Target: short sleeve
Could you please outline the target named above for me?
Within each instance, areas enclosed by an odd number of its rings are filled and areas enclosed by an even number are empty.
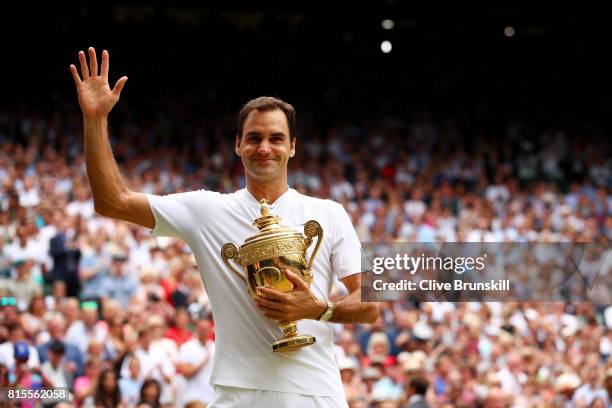
[[[197,200],[198,190],[192,192],[180,193],[161,196],[146,194],[151,209],[155,219],[155,226],[152,232],[153,236],[177,237],[187,241],[189,236],[193,231],[195,223],[194,204]]]
[[[333,270],[339,279],[361,272],[361,245],[350,218],[345,210],[340,204],[334,203],[333,232],[332,241],[331,258]]]

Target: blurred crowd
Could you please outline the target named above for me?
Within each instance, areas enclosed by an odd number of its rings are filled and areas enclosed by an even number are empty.
[[[86,175],[80,116],[57,113],[50,115],[11,111],[0,115],[0,387],[69,387],[74,400],[58,406],[95,407],[201,407],[211,401],[212,389],[208,382],[214,358],[214,319],[191,252],[182,241],[152,237],[147,229],[96,216]],[[297,155],[290,163],[290,186],[306,194],[342,202],[351,217],[362,242],[596,242],[607,245],[612,237],[612,160],[608,142],[589,126],[560,129],[539,129],[520,121],[510,121],[499,133],[466,132],[461,118],[439,118],[423,110],[404,118],[387,118],[376,124],[339,121],[323,131],[306,124],[297,140]],[[336,325],[336,357],[350,407],[612,407],[612,309],[605,305],[582,302],[469,302],[385,302],[380,318],[372,325]],[[175,120],[162,114],[143,122],[124,115],[110,126],[114,152],[130,189],[161,195],[201,188],[229,193],[245,186],[241,165],[233,153],[233,117],[220,116],[218,122]],[[343,296],[345,289],[338,282],[331,297]]]

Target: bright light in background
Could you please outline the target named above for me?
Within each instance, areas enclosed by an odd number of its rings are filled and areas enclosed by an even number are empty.
[[[504,28],[504,35],[507,37],[513,37],[515,34],[515,30],[512,26],[508,26]]]
[[[388,30],[390,30],[394,28],[394,21],[390,19],[384,19],[381,24],[383,29]]]
[[[381,50],[383,53],[387,53],[391,52],[392,48],[392,45],[390,41],[386,40],[381,43]]]

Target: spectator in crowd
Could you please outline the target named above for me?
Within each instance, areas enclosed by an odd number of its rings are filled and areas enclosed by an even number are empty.
[[[573,397],[574,403],[578,405],[590,406],[596,398],[602,398],[604,402],[607,402],[607,395],[601,384],[602,372],[599,362],[599,356],[595,355],[591,355],[595,359],[591,359],[584,365],[582,377],[585,381],[576,391]]]
[[[347,401],[355,401],[362,398],[363,394],[361,378],[357,375],[358,363],[354,360],[348,357],[342,357],[338,364],[345,394]]]
[[[50,254],[53,259],[53,268],[50,272],[50,282],[61,281],[65,282],[68,296],[78,296],[80,288],[80,284],[78,274],[78,266],[81,255],[81,251],[78,245],[79,222],[77,221],[75,226],[71,229],[71,218],[66,216],[62,217],[58,226],[57,235],[50,239],[49,248]]]
[[[97,389],[94,401],[96,408],[121,408],[125,406],[121,400],[121,395],[117,379],[117,375],[113,369],[107,368],[100,372],[97,382]]]
[[[160,408],[161,386],[158,380],[151,378],[144,381],[141,388],[140,395],[140,399],[139,404],[148,404],[152,408]]]
[[[36,268],[41,266],[45,259],[45,254],[41,252],[45,246],[45,242],[40,242],[33,236],[32,232],[33,228],[30,224],[27,225],[24,224],[16,226],[15,230],[14,240],[6,245],[3,249],[4,255],[8,262],[12,262],[14,264],[18,262],[30,262],[30,268]]]
[[[103,298],[111,298],[117,300],[120,304],[122,308],[127,308],[130,302],[131,297],[135,294],[138,284],[137,280],[131,274],[128,270],[126,262],[128,258],[127,254],[122,251],[118,251],[112,255],[112,261],[110,266],[109,273],[103,276],[100,281],[100,293]]]
[[[558,376],[555,381],[555,388],[556,394],[553,403],[564,408],[569,408],[574,405],[573,398],[577,389],[578,389],[581,384],[580,378],[573,372],[565,372]]]
[[[397,401],[400,399],[402,392],[402,386],[396,381],[393,369],[395,368],[392,364],[386,363],[384,359],[380,357],[376,357],[371,360],[370,367],[378,369],[380,376],[373,385],[372,391],[372,395],[376,395],[380,398],[384,398],[384,401]]]
[[[93,340],[104,343],[108,332],[108,327],[106,323],[99,319],[99,303],[89,300],[81,303],[82,314],[80,319],[73,321],[68,328],[65,339],[69,343],[76,345],[83,355],[87,353],[90,342]]]
[[[104,249],[104,236],[90,233],[88,243],[83,250],[79,265],[79,277],[82,289],[80,295],[81,299],[100,299],[103,295],[102,288],[102,284],[109,271],[109,266],[111,262],[109,254]]]
[[[196,321],[196,337],[183,344],[180,348],[177,363],[177,372],[185,378],[185,384],[183,389],[179,393],[180,399],[183,405],[193,401],[200,401],[207,404],[212,400],[213,390],[209,383],[212,370],[214,355],[214,341],[211,340],[211,325],[208,319],[203,318]]]
[[[430,408],[425,399],[426,393],[429,386],[427,379],[421,376],[414,376],[406,382],[406,396],[408,399],[403,408]]]
[[[131,328],[124,324],[125,317],[122,314],[109,319],[108,326],[108,333],[104,347],[106,353],[114,363],[119,363],[126,353],[127,349],[126,339],[124,335],[124,331]]]
[[[150,331],[152,338],[150,347],[152,353],[160,353],[166,356],[167,360],[174,362],[178,355],[178,347],[176,343],[164,335],[167,331],[165,319],[161,315],[154,314],[149,317],[146,324]]]
[[[174,325],[167,330],[165,334],[166,337],[174,341],[178,347],[190,340],[193,336],[189,326],[191,319],[189,312],[184,308],[177,308],[176,311],[174,321]]]
[[[81,320],[82,315],[80,310],[81,306],[77,298],[71,297],[63,297],[58,305],[58,309],[61,313],[65,320],[67,330],[71,328],[77,322]],[[57,283],[53,283],[54,288],[57,287]],[[93,304],[86,304],[93,307]]]
[[[148,327],[141,330],[138,335],[138,344],[136,349],[132,352],[132,356],[138,360],[140,370],[140,379],[145,380],[151,378],[157,380],[157,383],[160,387],[169,385],[175,372],[175,367],[168,354],[155,352],[151,349],[151,343],[153,339],[152,328]],[[129,359],[124,359],[121,367],[120,376],[123,378],[129,378]]]
[[[78,347],[73,344],[66,342],[64,339],[66,332],[65,321],[61,315],[53,315],[47,322],[47,331],[49,340],[37,347],[41,362],[44,363],[47,359],[47,352],[52,343],[59,342],[63,344],[65,352],[64,358],[65,360],[67,369],[74,372],[77,376],[83,374],[83,356]]]
[[[47,349],[47,358],[41,367],[41,371],[46,387],[51,388],[72,388],[76,366],[73,364],[69,365],[64,361],[65,353],[65,347],[63,342],[55,340],[52,340]]]
[[[121,377],[119,381],[119,386],[123,403],[128,407],[132,406],[138,402],[140,398],[140,391],[143,384],[143,381],[140,375],[140,367],[138,359],[132,356],[133,357],[129,357],[128,365],[129,377]]]
[[[40,371],[40,366],[33,367],[29,364],[31,348],[25,341],[15,341],[13,351],[14,366],[11,374],[9,375],[11,388],[31,389],[34,390],[42,388],[45,384],[44,379]],[[22,407],[27,408],[34,407],[36,402],[28,399],[22,401]]]
[[[48,319],[48,311],[44,296],[41,294],[37,294],[31,300],[28,309],[22,314],[22,318],[20,320],[27,336],[31,338],[37,338],[35,337],[45,329],[45,319]]]
[[[26,310],[32,299],[36,296],[42,294],[42,287],[34,281],[31,272],[31,261],[20,259],[14,262],[13,266],[16,272],[16,276],[15,279],[8,280],[6,287],[7,291],[15,297],[19,310]]]
[[[94,359],[90,359],[85,363],[84,374],[76,378],[73,384],[73,391],[77,406],[81,406],[93,403],[95,397],[97,385],[97,381],[101,370],[102,362]]]
[[[0,344],[0,363],[5,365],[12,372],[16,366],[16,360],[14,356],[18,354],[20,359],[25,358],[28,368],[32,369],[36,369],[40,368],[40,361],[38,353],[35,347],[28,342],[20,322],[15,322],[8,327],[8,339],[4,343]],[[27,353],[24,351],[27,347]],[[15,345],[19,342],[19,346]]]
[[[383,361],[385,365],[391,365],[395,364],[395,357],[390,355],[390,341],[385,333],[375,332],[369,338],[367,349],[367,356],[364,358],[362,363],[367,366],[367,365],[371,365],[372,361],[376,360]]]
[[[376,382],[382,378],[382,374],[379,368],[371,366],[363,367],[361,377],[364,384],[363,398],[369,406],[372,401],[372,396],[374,388]]]

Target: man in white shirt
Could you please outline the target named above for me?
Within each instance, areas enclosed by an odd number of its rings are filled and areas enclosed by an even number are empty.
[[[213,393],[213,389],[209,383],[212,370],[215,343],[210,339],[211,327],[211,322],[207,319],[199,319],[196,325],[196,337],[188,341],[181,346],[179,350],[179,355],[176,367],[178,372],[185,378],[185,386],[179,394],[181,399],[180,406],[183,406],[188,403],[193,401],[197,401],[209,404],[212,399]]]
[[[42,364],[41,371],[44,381],[48,387],[60,388],[70,387],[73,379],[74,372],[71,373],[67,368],[64,360],[65,352],[65,345],[59,341],[55,340],[51,342],[48,351],[47,360]]]
[[[28,351],[23,353],[26,359],[28,368],[40,368],[40,361],[38,352],[36,348],[25,341],[25,334],[20,323],[10,324],[8,328],[9,334],[8,340],[0,345],[0,364],[4,364],[10,371],[14,370],[16,365],[14,353],[15,353],[15,344],[19,342],[26,344]],[[25,348],[24,344],[21,348]]]
[[[87,354],[89,343],[93,340],[104,342],[108,334],[108,327],[105,321],[99,320],[98,305],[96,301],[86,301],[81,304],[82,310],[81,319],[73,322],[67,330],[65,338],[66,341],[75,345],[83,355]]]
[[[347,213],[339,203],[305,196],[288,187],[287,163],[295,154],[295,113],[292,106],[275,98],[263,97],[250,101],[240,111],[234,150],[241,159],[245,170],[246,188],[230,194],[222,194],[202,190],[160,197],[131,191],[125,185],[111,151],[108,139],[108,115],[118,99],[128,77],[121,77],[111,91],[108,82],[109,53],[103,52],[100,73],[94,48],[89,48],[89,65],[84,52],[79,53],[81,77],[74,65],[70,65],[84,119],[86,163],[96,211],[102,215],[127,221],[152,229],[155,235],[181,238],[191,247],[210,300],[215,320],[216,352],[211,381],[216,388],[210,407],[261,406],[346,407],[339,371],[333,356],[333,328],[328,322],[353,323],[371,323],[378,317],[378,306],[373,303],[361,303],[360,244]],[[273,213],[281,217],[281,225],[300,230],[308,220],[317,219],[325,234],[312,270],[314,279],[310,287],[287,269],[285,273],[295,289],[287,293],[261,289],[270,300],[260,298],[252,299],[243,283],[221,260],[220,251],[223,244],[229,242],[240,244],[257,232],[251,224],[259,215],[262,198],[271,204]],[[281,336],[278,321],[298,321],[299,332],[315,335],[316,344],[291,352],[273,353],[269,345]],[[333,304],[328,299],[335,276],[346,286],[349,295]]]
[[[147,328],[142,330],[139,334],[139,339],[140,347],[133,351],[133,356],[138,360],[140,369],[139,371],[140,379],[144,381],[149,378],[155,379],[163,385],[170,382],[175,372],[172,362],[166,354],[153,351],[150,346],[153,339],[151,329]],[[124,359],[120,372],[121,378],[130,378],[129,359]]]

